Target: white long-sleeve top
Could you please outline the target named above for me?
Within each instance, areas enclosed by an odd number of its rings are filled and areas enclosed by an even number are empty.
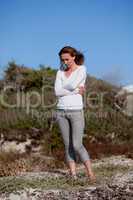
[[[83,100],[82,95],[78,93],[79,89],[79,86],[84,86],[85,84],[87,74],[86,72],[86,68],[84,65],[80,65],[78,68],[73,71],[69,77],[66,77],[64,71],[59,69],[57,72],[56,77],[54,88],[55,92],[55,96],[56,95],[58,99],[57,108],[60,109],[82,109],[83,107]]]

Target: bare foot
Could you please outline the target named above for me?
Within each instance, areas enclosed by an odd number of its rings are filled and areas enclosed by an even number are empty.
[[[92,172],[88,174],[88,176],[91,182],[96,182],[96,178],[93,172]]]

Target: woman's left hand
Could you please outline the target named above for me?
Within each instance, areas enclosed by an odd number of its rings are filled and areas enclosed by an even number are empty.
[[[84,86],[80,86],[79,89],[79,94],[83,95],[85,91],[85,87]]]

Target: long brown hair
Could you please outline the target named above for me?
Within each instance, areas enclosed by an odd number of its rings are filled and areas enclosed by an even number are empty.
[[[84,57],[83,53],[82,53],[74,48],[70,46],[67,46],[63,47],[60,51],[58,55],[59,55],[60,58],[62,54],[67,53],[69,53],[73,58],[75,55],[75,63],[78,65],[82,65],[84,62]]]

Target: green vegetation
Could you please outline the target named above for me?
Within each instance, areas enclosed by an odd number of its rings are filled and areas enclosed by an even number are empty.
[[[56,70],[48,66],[41,65],[36,69],[27,67],[23,65],[19,65],[14,62],[9,62],[5,72],[4,78],[0,82],[0,117],[1,115],[0,124],[0,137],[4,140],[14,140],[19,142],[24,141],[28,138],[33,139],[35,143],[41,144],[44,154],[53,155],[61,160],[63,159],[63,145],[61,135],[54,116],[57,100],[54,94],[54,85]],[[97,79],[88,75],[86,83],[86,92],[84,96],[85,118],[85,133],[87,136],[84,140],[87,147],[90,148],[90,143],[118,144],[125,143],[130,144],[133,139],[133,118],[124,116],[121,112],[116,109],[114,105],[116,93],[121,89],[102,80]],[[37,129],[38,133],[35,138],[33,129]]]

